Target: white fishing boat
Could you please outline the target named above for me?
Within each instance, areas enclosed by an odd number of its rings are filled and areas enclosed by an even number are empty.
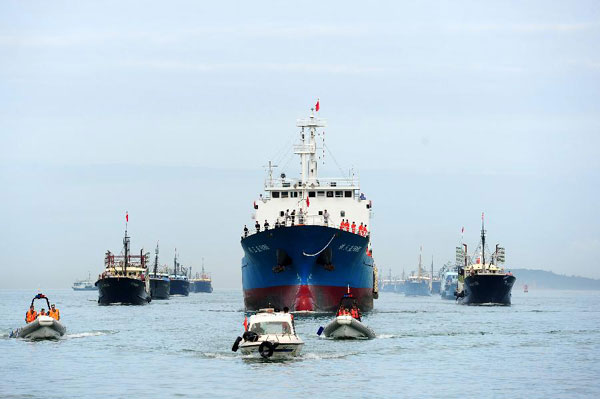
[[[240,350],[243,355],[255,355],[266,359],[270,358],[277,359],[292,357],[299,354],[304,343],[296,333],[293,321],[293,316],[289,313],[285,312],[276,312],[271,308],[266,309],[262,309],[257,313],[244,322],[246,329],[242,337],[237,338],[232,348],[233,351]]]

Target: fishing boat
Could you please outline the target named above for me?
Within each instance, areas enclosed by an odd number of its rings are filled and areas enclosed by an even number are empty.
[[[373,330],[364,324],[362,322],[360,311],[352,294],[348,293],[341,298],[336,318],[326,325],[324,329],[319,331],[318,336],[322,332],[327,337],[337,339],[372,339],[376,336]]]
[[[358,179],[351,173],[349,177],[323,178],[318,175],[319,159],[318,150],[326,151],[324,144],[319,148],[317,141],[324,143],[325,134],[322,130],[326,122],[315,115],[316,106],[307,118],[298,121],[299,141],[293,147],[293,152],[300,157],[301,170],[298,178],[290,178],[282,172],[277,179],[273,177],[273,169],[277,166],[269,162],[267,178],[265,182],[265,194],[253,203],[254,230],[245,228],[240,242],[244,253],[241,264],[242,280],[245,308],[250,311],[268,307],[288,308],[294,311],[336,311],[339,300],[349,285],[361,308],[366,311],[373,309],[373,300],[378,294],[377,270],[372,255],[369,230],[372,204],[361,191]]]
[[[482,219],[481,240],[472,257],[467,256],[467,245],[463,243],[464,249],[464,266],[460,267],[458,273],[458,280],[457,299],[461,304],[476,305],[511,305],[511,291],[516,279],[511,273],[506,271],[502,265],[505,261],[505,249],[497,244],[494,253],[490,252],[486,244],[486,231],[484,227],[484,216],[482,213]]]
[[[418,266],[417,273],[413,272],[406,280],[405,285],[405,296],[431,296],[430,285],[430,277],[426,275],[423,269],[422,264],[422,247],[419,256],[419,262]]]
[[[182,267],[178,261],[177,252],[175,252],[174,261],[173,274],[169,275],[170,283],[170,295],[177,295],[188,296],[189,294],[190,283],[188,278],[187,273]]]
[[[23,327],[11,332],[10,337],[35,340],[50,339],[57,339],[64,335],[66,331],[66,327],[56,319],[47,315],[39,315],[36,319]],[[37,299],[45,299],[49,310],[51,308],[49,300],[45,295],[39,293],[31,300],[31,306],[34,306],[34,301]]]
[[[430,290],[431,294],[438,294],[440,293],[441,285],[441,279],[439,275],[435,275],[434,272],[433,255],[432,257],[431,267],[431,271],[430,278],[431,276],[430,285]]]
[[[457,288],[458,277],[457,266],[450,263],[445,264],[440,271],[440,281],[441,279],[440,295],[442,299],[450,299],[454,300],[456,298],[455,295]]]
[[[205,272],[204,263],[204,258],[202,261],[202,270],[201,274],[196,273],[196,276],[190,280],[190,291],[197,293],[213,293],[212,280],[210,274]]]
[[[169,299],[170,293],[170,279],[168,273],[160,273],[158,270],[158,260],[159,248],[158,242],[155,251],[155,259],[154,263],[153,272],[149,275],[150,283],[150,291],[152,299]]]
[[[277,312],[272,308],[260,309],[256,314],[251,316],[249,320],[245,320],[244,324],[246,328],[242,337],[237,337],[232,348],[234,352],[239,349],[243,355],[250,355],[267,359],[278,359],[296,356],[300,353],[304,343],[297,334],[295,328],[291,314],[286,312]]]
[[[150,287],[150,283],[147,277],[147,266],[149,254],[145,254],[142,249],[138,255],[130,255],[130,238],[128,235],[126,226],[123,242],[123,255],[116,255],[109,251],[106,252],[104,261],[105,265],[104,271],[99,277],[95,284],[98,288],[99,296],[98,303],[102,305],[107,305],[117,303],[132,305],[142,305],[151,302]]]
[[[94,284],[94,283],[91,279],[91,274],[89,274],[87,280],[79,280],[74,282],[72,288],[75,291],[94,291],[98,289]]]
[[[390,268],[389,272],[387,277],[380,280],[379,285],[379,291],[384,292],[388,292],[399,293],[403,292],[404,279],[397,277],[393,276]]]

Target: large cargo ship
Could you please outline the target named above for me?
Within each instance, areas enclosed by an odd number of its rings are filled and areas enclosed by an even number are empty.
[[[360,308],[365,311],[373,309],[373,299],[377,297],[377,273],[370,246],[370,232],[371,202],[361,193],[358,179],[353,176],[336,178],[319,178],[318,173],[317,139],[324,143],[324,132],[318,130],[325,126],[325,121],[316,117],[312,109],[309,118],[298,121],[299,133],[299,142],[293,146],[293,152],[300,156],[301,169],[299,178],[289,178],[282,172],[277,179],[273,177],[273,165],[269,162],[268,175],[265,184],[265,194],[254,202],[254,229],[250,230],[245,227],[241,242],[244,253],[241,266],[245,306],[248,311],[267,307],[288,308],[294,311],[335,311],[342,296],[349,290],[357,300]]]

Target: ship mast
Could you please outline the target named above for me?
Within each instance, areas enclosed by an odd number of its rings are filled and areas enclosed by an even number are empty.
[[[484,213],[482,213],[482,227],[481,231],[482,249],[482,268],[485,268],[485,238],[484,219]]]
[[[311,108],[311,113],[308,119],[298,120],[296,125],[301,128],[301,144],[294,146],[294,153],[300,155],[301,161],[301,183],[303,188],[310,183],[316,183],[317,177],[316,141],[317,128],[326,126],[325,122],[315,117],[314,112],[314,108]]]
[[[420,281],[422,274],[422,245],[420,248],[419,260],[418,273],[418,277]]]
[[[177,258],[177,253],[175,248],[174,263],[174,277],[177,278],[177,265],[178,267]]]
[[[127,275],[127,268],[129,260],[129,250],[130,238],[127,233],[127,222],[126,224],[125,235],[123,240],[124,250],[124,274]]]
[[[159,246],[157,241],[157,245],[155,250],[155,254],[154,271],[153,269],[154,276],[156,279],[158,264],[158,262]]]

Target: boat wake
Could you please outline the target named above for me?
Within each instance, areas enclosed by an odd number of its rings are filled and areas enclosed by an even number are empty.
[[[79,333],[67,334],[63,337],[66,339],[73,339],[90,337],[108,335],[115,334],[119,331],[105,330],[100,330],[96,331],[85,332]]]

